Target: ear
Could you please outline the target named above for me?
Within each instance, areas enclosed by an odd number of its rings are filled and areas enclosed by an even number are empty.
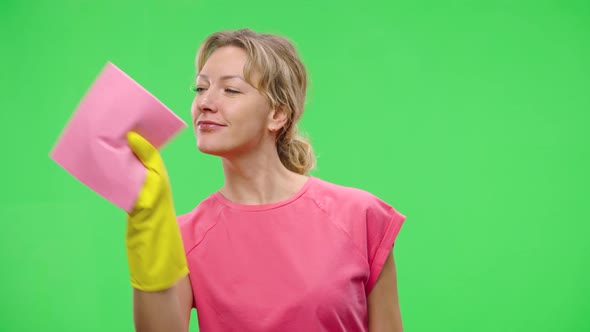
[[[268,129],[273,132],[276,132],[280,130],[287,123],[289,115],[287,111],[284,107],[277,107],[269,114]]]

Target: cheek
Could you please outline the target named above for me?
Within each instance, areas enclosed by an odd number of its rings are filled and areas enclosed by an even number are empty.
[[[263,135],[264,131],[266,127],[265,117],[256,111],[247,113],[249,114],[247,116],[245,112],[239,121],[240,125],[237,129],[241,131],[241,136],[246,136],[251,139]]]

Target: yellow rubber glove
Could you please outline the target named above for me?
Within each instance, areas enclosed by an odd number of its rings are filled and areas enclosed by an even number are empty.
[[[181,278],[189,273],[186,258],[173,204],[168,176],[163,162],[157,149],[140,135],[134,132],[129,132],[126,137],[130,147],[147,169],[146,178],[133,210],[127,216],[127,225],[126,242],[128,261],[131,278],[131,283],[134,288],[144,291],[160,291],[171,287]]]

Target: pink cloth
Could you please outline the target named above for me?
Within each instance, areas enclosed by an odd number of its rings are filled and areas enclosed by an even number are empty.
[[[406,217],[381,200],[369,193],[358,189],[336,185],[311,176],[304,187],[289,199],[279,203],[262,205],[245,205],[233,203],[216,192],[203,201],[192,211],[178,218],[189,266],[195,307],[197,311],[200,332],[231,331],[278,331],[282,332],[321,331],[368,332],[367,297],[373,287]]]
[[[144,181],[146,173],[144,166],[135,156],[127,144],[126,135],[129,130],[135,130],[157,148],[161,147],[187,125],[160,101],[113,64],[108,62],[81,101],[50,153],[50,157],[73,176],[112,203],[128,212],[132,210]]]

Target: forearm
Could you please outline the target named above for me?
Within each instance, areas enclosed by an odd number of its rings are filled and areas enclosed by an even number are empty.
[[[131,282],[133,289],[133,313],[136,332],[184,332],[188,330],[188,321],[190,317],[190,311],[184,311],[180,303],[177,284],[181,279],[188,283],[188,268],[180,231],[176,218],[168,176],[158,150],[147,140],[135,132],[128,132],[127,137],[130,148],[145,167],[146,173],[143,185],[132,210],[127,212],[126,248]]]
[[[154,292],[149,292],[141,291],[137,289],[133,288],[133,310],[135,327],[137,332],[183,332],[188,331],[188,323],[184,321],[181,309],[176,292],[176,288],[174,287],[162,291]]]

